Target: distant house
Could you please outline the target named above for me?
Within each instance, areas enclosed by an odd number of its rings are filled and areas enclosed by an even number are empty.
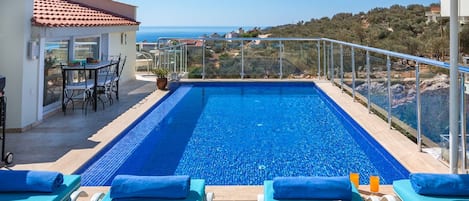
[[[228,33],[226,33],[225,38],[229,38],[227,39],[232,38],[237,38],[241,35],[237,33],[238,32],[232,31]]]
[[[3,0],[0,3],[0,42],[1,46],[0,61],[0,75],[6,76],[7,115],[7,129],[14,131],[22,131],[38,123],[49,113],[58,110],[61,104],[62,88],[60,63],[65,63],[75,60],[83,60],[89,57],[100,59],[115,55],[127,56],[127,63],[122,76],[123,82],[133,78],[134,69],[130,67],[135,65],[135,39],[139,24],[136,20],[136,7],[110,0]]]
[[[437,20],[440,16],[441,18],[441,10],[440,6],[431,6],[429,11],[426,12],[425,15],[427,18],[426,24],[427,22],[427,24],[431,22],[435,22],[435,23],[439,22]]]
[[[189,46],[198,47],[202,47],[203,45],[203,40],[187,39],[183,39],[185,40],[179,40],[178,39],[179,43],[184,43],[188,45]]]

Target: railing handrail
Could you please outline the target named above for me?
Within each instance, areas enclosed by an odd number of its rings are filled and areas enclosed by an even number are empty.
[[[415,61],[421,64],[426,64],[440,67],[444,68],[449,69],[449,63],[428,58],[411,55],[382,49],[371,47],[355,44],[336,40],[325,38],[321,38],[321,40],[327,41],[339,44],[350,46],[361,49],[373,52],[379,53],[385,55],[402,58]],[[461,66],[459,66],[459,70],[460,72],[469,73],[469,67]]]
[[[157,44],[160,44],[160,41],[167,40],[191,40],[214,41],[252,41],[256,40],[261,41],[325,41],[352,47],[381,54],[405,59],[410,60],[417,62],[421,64],[425,64],[439,67],[449,69],[449,63],[428,58],[391,51],[362,45],[347,42],[326,38],[302,38],[296,37],[288,38],[290,37],[270,38],[208,38],[190,37],[186,38],[182,37],[162,37],[158,39]],[[459,67],[459,71],[465,73],[469,73],[469,67],[464,66],[460,65]]]

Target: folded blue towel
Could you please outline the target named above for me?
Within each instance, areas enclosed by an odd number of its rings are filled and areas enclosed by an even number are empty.
[[[189,193],[190,187],[190,176],[144,176],[122,175],[117,175],[113,180],[111,185],[110,194],[110,198],[149,198],[172,199],[181,199],[186,198]]]
[[[469,196],[469,175],[465,174],[441,174],[419,173],[412,173],[409,178],[412,186],[415,192],[419,194],[426,195],[452,196]]]
[[[42,171],[4,170],[0,170],[0,192],[52,192],[62,185],[63,181],[63,176],[60,172]]]
[[[352,200],[352,190],[351,183],[347,175],[343,177],[277,177],[273,179],[274,199],[280,200],[283,199],[333,199]]]

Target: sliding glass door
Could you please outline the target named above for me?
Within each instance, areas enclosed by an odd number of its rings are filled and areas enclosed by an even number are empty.
[[[52,41],[46,42],[45,47],[44,70],[44,87],[43,102],[43,106],[47,108],[47,106],[54,106],[60,102],[62,93],[62,77],[60,63],[67,64],[69,60],[69,40],[58,40],[56,41]]]

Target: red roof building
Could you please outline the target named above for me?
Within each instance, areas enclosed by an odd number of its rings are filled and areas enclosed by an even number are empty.
[[[133,19],[115,14],[105,10],[97,8],[93,8],[92,6],[76,2],[64,0],[34,0],[34,5],[33,16],[31,20],[34,26],[57,27],[83,27],[106,26],[114,26],[118,25],[123,26],[139,25],[139,23]]]

